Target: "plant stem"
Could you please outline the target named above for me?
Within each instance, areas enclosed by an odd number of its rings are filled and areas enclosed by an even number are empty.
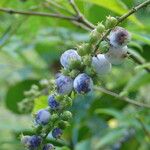
[[[74,17],[70,17],[58,14],[48,13],[39,12],[31,11],[22,11],[6,8],[0,8],[0,11],[5,12],[11,14],[19,14],[23,15],[38,16],[43,16],[47,17],[58,18],[68,20],[75,21],[78,19]]]
[[[102,87],[94,87],[95,90],[102,92],[106,94],[114,97],[118,99],[129,103],[137,106],[140,107],[150,108],[150,105],[139,102],[136,101],[127,97],[123,97],[116,93],[108,90]]]
[[[88,21],[80,11],[76,4],[75,4],[74,0],[69,0],[69,2],[73,9],[76,14],[76,18],[78,18],[78,22],[82,23],[84,25],[90,29],[91,29],[91,30],[95,28],[95,27],[92,23]]]
[[[149,5],[150,4],[150,0],[148,0],[144,2],[135,7],[134,7],[128,12],[120,17],[119,17],[117,22],[114,26],[114,27],[106,31],[106,32],[101,38],[96,46],[95,50],[94,51],[96,54],[97,49],[98,51],[99,45],[103,39],[105,39],[111,31],[111,30],[122,22],[127,18],[132,15],[132,14],[136,12],[140,9]]]

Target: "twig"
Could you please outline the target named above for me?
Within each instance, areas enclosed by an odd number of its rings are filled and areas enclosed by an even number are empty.
[[[95,27],[92,23],[88,21],[80,11],[76,4],[75,4],[74,0],[69,0],[69,2],[76,14],[76,18],[78,18],[78,22],[79,22],[91,29],[91,30],[95,28]]]
[[[53,6],[58,8],[58,9],[62,10],[71,15],[74,16],[74,14],[70,11],[67,9],[66,9],[62,6],[58,4],[52,0],[47,0],[46,2],[49,4],[53,5]]]
[[[0,8],[0,11],[5,12],[11,14],[20,14],[24,15],[37,16],[50,17],[64,19],[66,20],[77,21],[77,18],[73,17],[66,16],[58,14],[48,13],[39,12],[29,11],[23,11],[15,10],[7,8]]]
[[[121,100],[129,103],[137,106],[140,107],[150,108],[150,105],[139,102],[136,101],[127,97],[123,97],[116,93],[108,90],[102,87],[94,87],[95,90],[102,92],[106,94],[114,97]]]
[[[115,27],[125,20],[127,18],[132,15],[132,14],[136,12],[140,9],[149,5],[150,4],[150,0],[148,0],[144,2],[135,7],[133,7],[130,11],[118,18],[118,20],[116,24],[116,25],[113,26]],[[106,32],[101,38],[96,46],[95,50],[94,51],[96,54],[97,49],[98,51],[99,45],[100,44],[102,40],[106,38],[113,28],[106,31]]]
[[[69,2],[73,9],[76,13],[77,16],[80,16],[80,12],[77,6],[74,1],[75,0],[69,0]]]

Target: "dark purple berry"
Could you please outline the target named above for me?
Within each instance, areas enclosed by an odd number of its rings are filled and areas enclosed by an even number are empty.
[[[81,94],[84,93],[82,94],[90,92],[92,90],[93,86],[93,81],[92,80],[87,74],[83,73],[81,74],[80,74],[75,78],[74,83],[74,88],[76,92]]]
[[[54,95],[50,95],[48,98],[48,104],[52,110],[55,110],[60,108],[60,105],[56,100]]]
[[[52,136],[57,139],[61,137],[62,133],[62,129],[58,128],[54,128],[52,131]]]
[[[72,78],[68,77],[70,76],[65,76],[62,74],[60,75],[56,78],[56,82],[57,92],[60,94],[68,94],[72,91],[73,87],[73,82]]]
[[[21,141],[24,145],[25,147],[31,150],[37,149],[40,145],[42,141],[42,138],[39,136],[34,135],[32,136],[22,136]]]

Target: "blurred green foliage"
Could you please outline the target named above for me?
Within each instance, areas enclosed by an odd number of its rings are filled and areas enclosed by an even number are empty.
[[[23,16],[16,14],[12,15],[0,12],[0,97],[0,146],[0,150],[22,150],[24,149],[20,143],[18,135],[23,132],[30,132],[31,120],[30,115],[20,115],[16,104],[24,98],[23,92],[29,89],[32,84],[36,83],[43,78],[51,78],[54,74],[60,70],[59,58],[62,52],[70,48],[76,47],[77,43],[81,43],[87,40],[89,32],[82,29],[74,25],[70,22],[54,18],[29,16]],[[71,143],[75,150],[150,150],[150,110],[133,106],[122,101],[118,101],[114,98],[99,92],[94,92],[93,94],[83,97],[79,97],[74,101],[74,105],[72,109],[74,117],[73,117],[71,125],[66,131],[64,137],[67,142]],[[99,82],[106,87],[119,93],[123,92],[130,97],[141,101],[150,104],[150,75],[144,71],[142,66],[137,66],[131,59],[127,59],[123,65],[119,66],[114,66],[112,72],[108,75],[101,78]],[[129,44],[130,52],[136,54],[143,62],[150,61],[150,23],[149,19],[150,15],[150,7],[147,7],[126,20],[122,25],[124,27],[130,31],[132,35],[132,42]],[[110,15],[119,16],[126,12],[130,8],[145,0],[76,0],[76,2],[82,12],[91,22],[95,24],[104,20],[106,16]],[[0,3],[0,7],[12,8],[18,10],[31,10],[43,12],[51,12],[55,11],[51,7],[45,8],[42,0],[2,0]],[[40,97],[37,101],[35,109],[45,107],[46,97]],[[54,0],[65,8],[71,10],[71,8],[68,4],[67,0]],[[120,149],[116,149],[117,145],[126,138],[122,144]],[[66,148],[57,148],[62,150]]]

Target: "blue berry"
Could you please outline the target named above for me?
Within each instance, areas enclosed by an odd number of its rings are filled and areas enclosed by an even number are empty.
[[[56,78],[56,84],[57,92],[60,94],[68,94],[72,91],[73,87],[73,82],[72,78],[68,77],[70,76],[65,76],[61,74],[61,76],[60,74],[58,78]]]
[[[92,80],[87,74],[83,73],[81,74],[80,74],[75,78],[74,83],[74,88],[76,92],[82,94],[83,93],[87,93],[91,91],[93,87],[93,81]]]
[[[49,122],[51,115],[49,111],[44,109],[42,109],[38,111],[35,118],[36,123],[41,125],[45,125]]]
[[[119,65],[119,64],[123,63],[123,62],[127,55],[127,50],[128,50],[127,46],[117,48],[112,46],[111,46],[109,50],[105,55],[105,58],[111,63],[115,65]]]
[[[56,95],[50,95],[48,98],[48,104],[52,110],[55,110],[60,108],[60,104],[56,101],[55,96]]]
[[[45,146],[44,144],[43,150],[54,150],[56,148],[51,144],[46,144]]]
[[[42,138],[39,136],[34,135],[32,136],[22,136],[21,140],[22,144],[24,144],[25,147],[31,150],[36,149],[39,147],[42,141]]]
[[[92,65],[94,69],[96,72],[97,73],[101,75],[104,74],[108,74],[106,73],[110,72],[111,68],[111,63],[108,63],[110,62],[106,59],[104,54],[98,54],[97,56],[92,58]]]
[[[61,137],[62,133],[62,129],[58,128],[54,128],[52,131],[52,136],[57,139]]]
[[[128,31],[121,27],[116,27],[115,29],[111,31],[109,36],[110,44],[115,47],[122,47],[126,45],[127,45],[128,41],[129,42],[131,38],[131,36],[128,32]]]
[[[78,54],[76,50],[71,49],[66,51],[61,55],[60,61],[63,67],[66,68],[70,68],[71,62],[72,61],[81,61],[81,58]]]

